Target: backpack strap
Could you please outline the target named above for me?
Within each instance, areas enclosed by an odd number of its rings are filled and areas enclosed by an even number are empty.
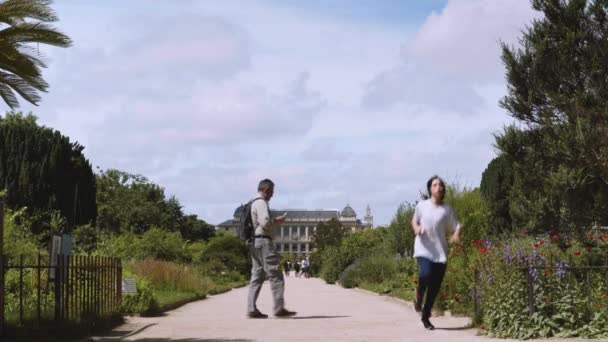
[[[262,197],[258,197],[253,199],[248,203],[249,205],[249,210],[251,214],[251,212],[253,202],[258,201],[256,200],[265,199]],[[269,206],[267,205],[268,214],[269,218],[273,219],[272,218]]]

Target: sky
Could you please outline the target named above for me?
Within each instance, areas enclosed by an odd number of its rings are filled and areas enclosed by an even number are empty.
[[[231,217],[236,207],[254,197],[259,180],[270,177],[276,184],[272,209],[339,209],[349,204],[361,219],[370,205],[376,226],[390,223],[400,203],[416,201],[428,178],[435,174],[463,186],[478,187],[486,165],[495,157],[494,135],[513,120],[497,103],[506,93],[505,70],[500,58],[500,41],[516,47],[523,31],[537,15],[526,0],[339,0],[279,1],[112,0],[104,1],[57,0],[52,4],[60,19],[55,25],[75,41],[68,50],[41,46],[49,66],[43,73],[51,88],[36,108],[22,101],[21,110],[35,114],[41,124],[58,130],[86,147],[84,153],[96,169],[116,169],[143,176],[164,187],[167,196],[176,195],[186,211],[216,225]]]

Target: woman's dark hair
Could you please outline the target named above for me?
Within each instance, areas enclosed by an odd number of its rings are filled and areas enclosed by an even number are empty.
[[[443,201],[445,194],[447,190],[446,188],[445,183],[442,178],[441,178],[437,175],[433,175],[427,182],[427,186],[428,196],[429,200],[432,196],[431,191],[431,187],[434,180],[437,179],[439,180],[444,190],[441,196],[440,200]]]

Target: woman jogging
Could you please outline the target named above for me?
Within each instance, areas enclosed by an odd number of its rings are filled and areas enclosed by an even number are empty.
[[[447,266],[447,246],[446,235],[449,231],[454,233],[450,238],[450,242],[459,243],[459,232],[461,227],[452,208],[442,202],[445,196],[445,184],[441,178],[435,175],[428,180],[427,187],[430,198],[422,201],[417,204],[412,222],[412,227],[415,233],[414,257],[416,257],[419,269],[419,278],[414,307],[417,312],[422,312],[421,319],[425,328],[432,331],[434,327],[429,320],[434,302],[438,294]]]

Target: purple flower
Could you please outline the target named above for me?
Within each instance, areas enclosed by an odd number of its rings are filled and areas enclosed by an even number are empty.
[[[480,291],[476,289],[472,289],[469,294],[472,299],[480,299],[481,297],[481,291]]]
[[[509,265],[511,265],[513,261],[513,257],[511,254],[511,249],[509,245],[508,245],[506,246],[505,246],[503,254],[503,260]]]
[[[557,276],[561,279],[565,277],[567,269],[569,266],[568,264],[561,260],[558,260],[556,264],[557,269],[556,272]]]

